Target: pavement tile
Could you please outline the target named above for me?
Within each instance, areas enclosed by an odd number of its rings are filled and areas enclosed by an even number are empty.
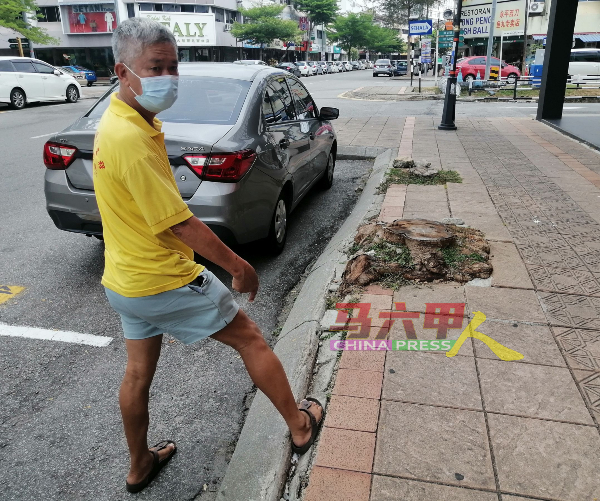
[[[582,296],[578,295],[562,294],[542,292],[538,292],[537,295],[548,320],[552,325],[561,326],[568,326],[600,330],[600,298]]]
[[[503,345],[524,355],[523,359],[513,363],[528,363],[548,365],[560,367],[567,367],[564,359],[554,339],[549,327],[542,325],[530,325],[518,322],[503,322],[487,320],[477,330]],[[474,340],[475,357],[497,360],[498,358],[482,341]]]
[[[376,438],[374,433],[325,427],[321,430],[321,433],[315,465],[320,466],[367,473],[371,473]]]
[[[399,290],[394,292],[393,302],[404,302],[406,305],[406,311],[426,313],[426,303],[442,303],[465,304],[466,300],[463,286],[451,284],[436,284],[432,285],[426,284],[414,285],[404,286]]]
[[[335,385],[332,394],[336,395],[351,396],[376,399],[380,399],[383,376],[383,372],[345,369],[339,369],[337,375]]]
[[[571,328],[563,328],[555,327],[554,331],[556,339],[566,356],[569,366],[575,369],[580,369],[600,372],[600,331]]]
[[[370,492],[371,482],[371,475],[352,471],[334,469],[315,466],[311,471],[309,484],[304,497],[304,501],[368,501]]]
[[[371,284],[364,288],[364,292],[367,294],[372,294],[389,295],[389,296],[393,295],[394,291],[390,289],[385,288],[378,284]]]
[[[491,263],[493,267],[492,284],[497,286],[510,287],[533,289],[533,285],[526,268],[514,244],[502,242],[490,242],[491,251],[490,256]]]
[[[478,366],[482,393],[488,412],[494,412],[546,419],[550,419],[587,424],[594,424],[568,368],[546,366],[530,364],[514,364],[498,360],[479,359]]]
[[[495,319],[518,320],[530,322],[540,322],[545,323],[546,319],[534,291],[528,290],[501,288],[487,288],[481,287],[465,286],[468,310],[471,314],[476,311],[482,311],[489,319]]]
[[[375,433],[377,429],[380,400],[353,397],[332,395],[331,399],[327,406],[327,411],[325,423],[326,427],[361,431]]]
[[[374,475],[370,501],[465,501],[497,501],[499,497],[495,493],[436,484],[404,479]]]
[[[479,412],[386,401],[382,401],[376,451],[373,472],[380,474],[407,477],[473,487],[494,489],[495,485],[484,417],[483,413]],[[457,480],[456,474],[462,475],[464,480]]]
[[[386,223],[390,223],[394,221],[403,217],[403,207],[385,207],[381,209],[378,220]]]
[[[383,372],[385,363],[386,351],[355,351],[347,350],[343,352],[339,367],[343,369],[348,369]]]
[[[597,421],[600,421],[600,373],[592,371],[587,371],[575,369],[573,371],[574,376],[578,383],[584,395],[585,400],[589,408],[596,418]]]
[[[493,449],[499,477],[500,488],[517,494],[573,501],[592,500],[600,497],[600,482],[598,478],[598,464],[600,464],[600,437],[596,428],[586,426],[494,414],[489,414],[488,418]]]
[[[495,215],[487,213],[480,214],[472,212],[462,211],[455,211],[453,208],[453,217],[464,219],[465,224],[473,228],[478,229],[484,233],[485,237],[489,240],[508,241],[513,241],[510,233],[496,213]]]
[[[389,351],[387,358],[385,368],[382,399],[397,400],[428,404],[482,410],[482,405],[474,358],[470,357],[449,357],[426,353],[399,351]]]

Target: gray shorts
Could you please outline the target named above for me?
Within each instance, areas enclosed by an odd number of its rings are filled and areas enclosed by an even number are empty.
[[[123,296],[105,287],[105,292],[112,308],[120,314],[125,338],[133,340],[144,339],[165,333],[169,334],[185,344],[190,344],[207,337],[219,331],[231,322],[240,309],[228,289],[213,273],[204,269],[196,280],[183,287],[154,295],[132,298]]]

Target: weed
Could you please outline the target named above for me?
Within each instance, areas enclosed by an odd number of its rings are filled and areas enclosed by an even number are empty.
[[[377,258],[387,263],[397,263],[405,267],[412,267],[412,260],[409,249],[404,245],[393,245],[384,241],[382,241],[376,244],[373,244],[366,250],[370,251],[374,251]]]
[[[281,334],[282,328],[283,327],[279,327],[272,331],[272,337],[276,338],[277,337]]]
[[[447,183],[462,183],[462,178],[458,172],[451,170],[442,170],[433,176],[427,177],[417,175],[409,173],[407,169],[390,169],[387,173],[384,181],[379,185],[378,190],[379,194],[385,193],[391,184],[408,184],[431,185],[444,185]]]
[[[347,255],[351,256],[360,250],[360,245],[356,243],[354,243],[348,248],[347,253]]]
[[[451,246],[441,250],[442,255],[447,266],[451,268],[455,268],[459,265],[467,261],[474,262],[484,262],[485,258],[478,253],[464,254],[460,252],[460,248],[456,246]]]

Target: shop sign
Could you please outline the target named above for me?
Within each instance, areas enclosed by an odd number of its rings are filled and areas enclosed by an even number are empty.
[[[300,17],[299,20],[299,30],[302,31],[308,31],[309,29],[309,22],[307,17]]]
[[[177,42],[178,46],[216,46],[216,37],[215,18],[213,14],[179,13],[145,12],[139,12],[140,16],[158,21],[169,29],[173,34]]]
[[[333,49],[334,54],[341,54],[342,49],[340,48],[342,47],[334,46]]]
[[[489,37],[491,22],[492,0],[467,0],[463,2],[461,27],[464,31],[464,38]],[[501,34],[505,36],[523,35],[526,11],[526,7],[525,0],[498,0],[496,10],[494,22],[494,34],[498,36]]]
[[[116,28],[117,20],[114,3],[104,3],[100,4],[81,4],[61,6],[61,14],[67,21],[62,23],[66,34],[110,33]]]

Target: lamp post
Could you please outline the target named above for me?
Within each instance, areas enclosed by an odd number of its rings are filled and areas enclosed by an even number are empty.
[[[455,18],[452,57],[452,68],[449,76],[447,80],[442,120],[437,129],[444,130],[456,130],[455,119],[456,97],[457,75],[457,59],[460,36],[461,14],[463,0],[458,0],[457,11]]]

